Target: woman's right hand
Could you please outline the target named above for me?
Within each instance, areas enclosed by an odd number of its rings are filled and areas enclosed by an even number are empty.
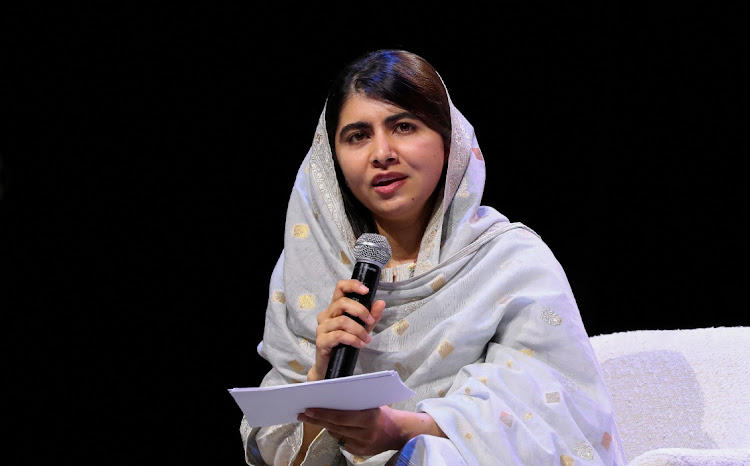
[[[324,380],[332,349],[339,344],[345,344],[361,349],[371,340],[370,333],[382,316],[386,303],[382,300],[373,301],[370,312],[363,304],[344,296],[349,293],[367,294],[368,288],[357,279],[344,279],[337,282],[330,305],[317,316],[318,325],[316,331],[316,357],[315,364],[308,372],[307,381]],[[365,323],[365,327],[349,317],[346,314],[356,317]]]

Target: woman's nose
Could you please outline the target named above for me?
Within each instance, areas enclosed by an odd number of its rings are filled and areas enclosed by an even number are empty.
[[[388,137],[384,135],[380,135],[375,138],[376,143],[374,148],[373,163],[377,165],[389,165],[398,161],[398,157],[396,149]]]

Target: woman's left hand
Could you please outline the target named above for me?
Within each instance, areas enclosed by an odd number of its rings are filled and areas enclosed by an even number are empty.
[[[374,455],[389,450],[399,450],[411,439],[421,434],[426,434],[441,437],[447,437],[430,415],[426,413],[418,413],[393,409],[387,406],[382,406],[378,408],[356,411],[351,411],[317,408],[309,408],[303,413],[298,416],[298,420],[325,428],[332,437],[343,442],[343,448],[352,454],[366,456]]]
[[[318,408],[310,408],[298,416],[298,420],[325,428],[333,438],[344,442],[343,448],[353,454],[360,455],[373,455],[388,450],[398,450],[412,437],[404,438],[404,430],[402,425],[405,420],[405,416],[418,414],[395,410],[386,406],[358,411],[352,411]]]

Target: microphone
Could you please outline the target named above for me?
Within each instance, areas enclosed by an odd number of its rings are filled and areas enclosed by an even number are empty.
[[[381,270],[391,258],[391,248],[385,236],[373,233],[364,233],[357,240],[354,246],[354,254],[356,262],[351,278],[358,280],[368,287],[368,292],[363,295],[352,292],[346,294],[345,296],[360,303],[370,310],[379,282]],[[360,348],[338,343],[332,350],[326,373],[325,379],[330,379],[349,376],[353,374],[354,369]],[[345,314],[364,327],[367,326],[359,318]]]

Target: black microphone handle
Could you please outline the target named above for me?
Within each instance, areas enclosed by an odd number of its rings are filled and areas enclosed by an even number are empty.
[[[330,379],[349,376],[353,374],[359,352],[359,348],[343,344],[339,344],[332,349],[331,355],[327,369],[325,379]],[[362,304],[370,311],[373,297],[378,287],[381,269],[374,264],[360,261],[356,263],[353,271],[352,278],[358,280],[368,287],[368,292],[363,295],[356,293],[347,293],[345,296]],[[346,315],[364,327],[366,325],[359,318],[347,314]]]

